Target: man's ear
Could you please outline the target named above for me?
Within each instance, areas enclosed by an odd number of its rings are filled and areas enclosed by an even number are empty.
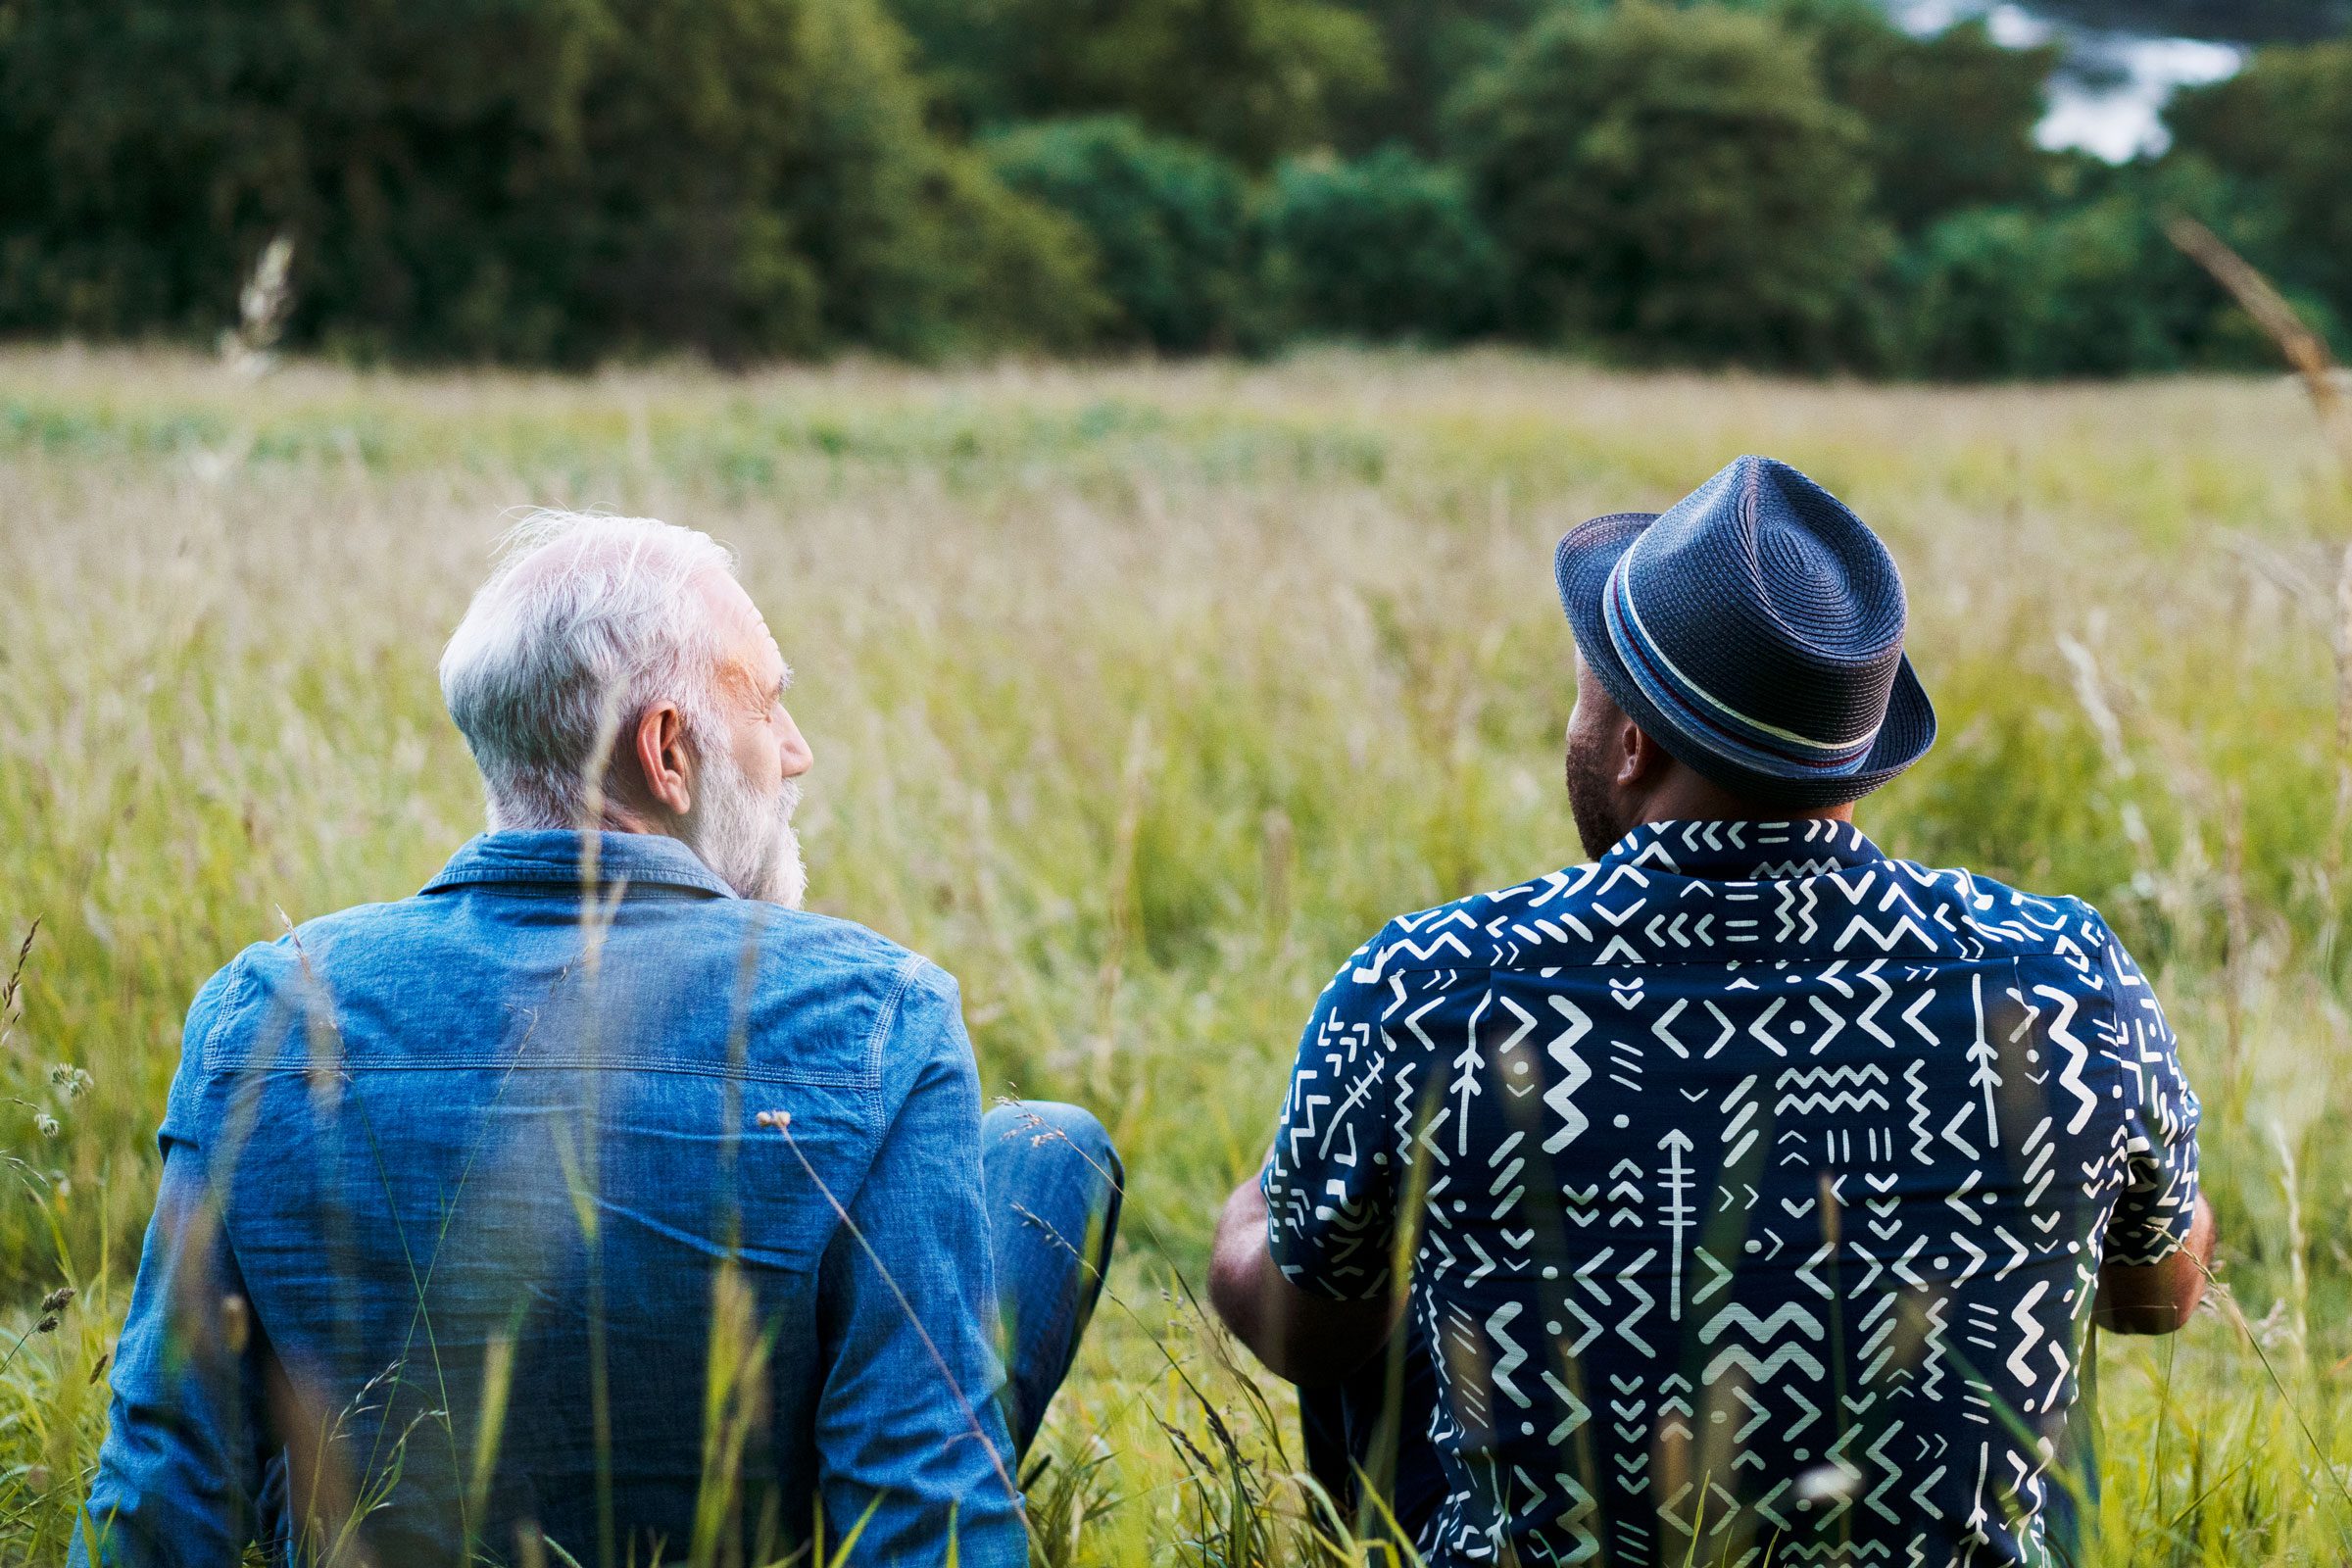
[[[1657,742],[1629,717],[1624,720],[1620,763],[1615,782],[1621,790],[1639,790],[1654,785],[1674,763],[1673,757]]]
[[[649,801],[678,818],[689,814],[692,806],[693,765],[684,741],[683,715],[675,705],[664,703],[649,709],[637,722],[629,749]]]

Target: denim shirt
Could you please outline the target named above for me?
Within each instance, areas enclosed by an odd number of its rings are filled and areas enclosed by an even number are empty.
[[[416,898],[331,914],[239,956],[196,997],[161,1132],[165,1174],[113,1374],[112,1418],[88,1510],[107,1563],[233,1563],[248,1539],[308,1561],[339,1549],[401,1565],[529,1557],[532,1529],[582,1563],[675,1559],[729,1539],[767,1561],[812,1539],[861,1564],[958,1558],[988,1568],[1028,1560],[1003,1418],[978,1152],[979,1084],[953,979],[923,959],[853,924],[735,898],[682,843],[662,836],[511,831],[473,839]]]

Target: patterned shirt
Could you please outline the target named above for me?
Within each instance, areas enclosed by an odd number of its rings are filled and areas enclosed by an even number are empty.
[[[1341,1299],[1378,1298],[1409,1257],[1410,1307],[1435,1353],[1441,1393],[1432,1433],[1450,1492],[1425,1544],[1432,1563],[2039,1563],[2051,1560],[2048,1510],[2101,1262],[2156,1263],[2183,1244],[2195,1206],[2197,1105],[2149,985],[2092,908],[1886,858],[1849,824],[1672,823],[1638,828],[1598,862],[1395,920],[1339,970],[1305,1030],[1265,1184],[1273,1256],[1295,1284]]]

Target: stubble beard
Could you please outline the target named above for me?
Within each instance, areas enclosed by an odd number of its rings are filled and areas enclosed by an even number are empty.
[[[1565,782],[1575,825],[1583,849],[1590,859],[1598,861],[1631,830],[1633,824],[1620,821],[1613,806],[1607,776],[1594,748],[1572,730],[1565,753]]]

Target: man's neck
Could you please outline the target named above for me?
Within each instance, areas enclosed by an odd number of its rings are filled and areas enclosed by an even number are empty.
[[[608,796],[602,803],[598,817],[598,829],[606,832],[681,837],[670,823],[621,799]]]
[[[1851,823],[1854,815],[1854,803],[1815,808],[1801,808],[1745,800],[1686,767],[1677,767],[1642,804],[1634,826],[1672,821],[1802,821],[1823,820]]]

